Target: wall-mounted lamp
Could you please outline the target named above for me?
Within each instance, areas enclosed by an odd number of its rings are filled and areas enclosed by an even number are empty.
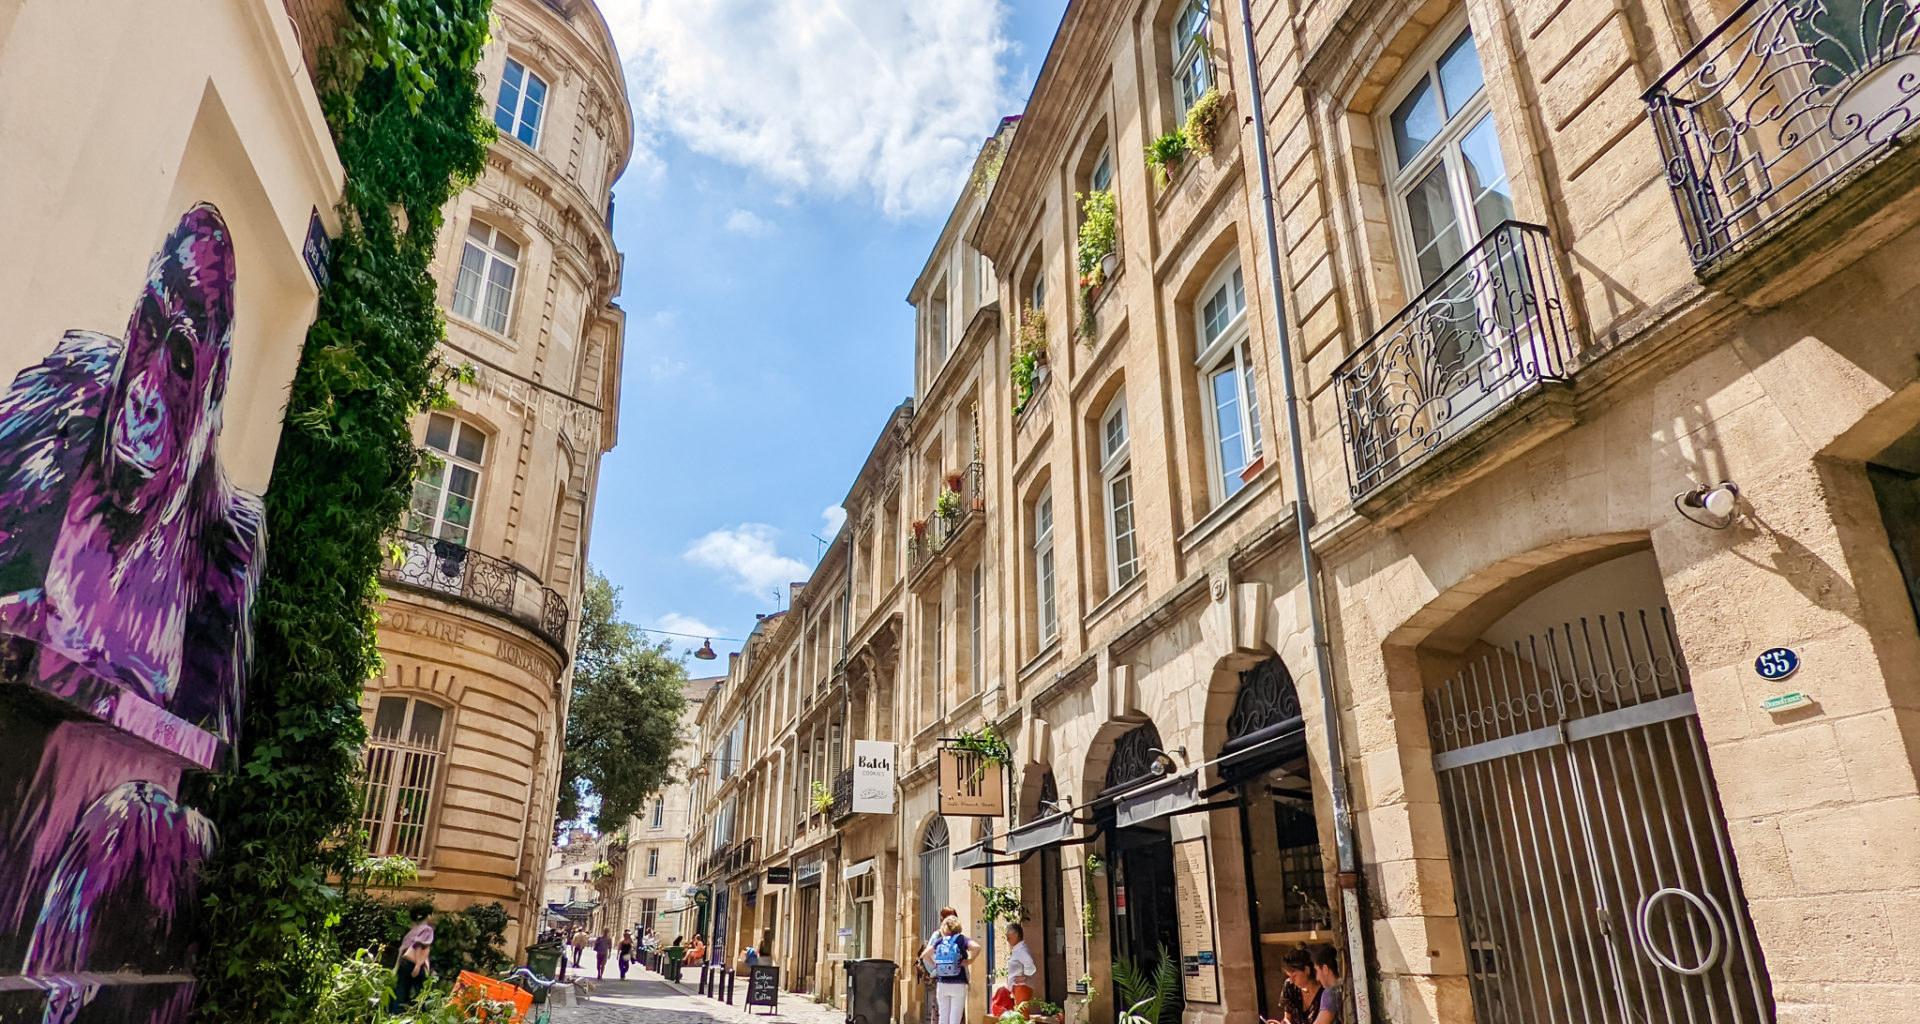
[[[1682,516],[1695,523],[1710,529],[1723,530],[1730,527],[1737,513],[1740,496],[1739,488],[1731,481],[1723,481],[1714,485],[1700,485],[1674,496],[1674,506]]]
[[[1151,773],[1156,776],[1165,775],[1179,767],[1174,761],[1173,754],[1177,754],[1183,763],[1187,758],[1187,749],[1183,746],[1173,748],[1171,752],[1157,748],[1149,748],[1149,753],[1156,755],[1150,767]]]

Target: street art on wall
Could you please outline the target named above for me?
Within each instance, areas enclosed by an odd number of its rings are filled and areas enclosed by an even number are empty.
[[[71,1024],[110,1020],[162,1024],[184,1021],[191,1004],[192,921],[198,867],[216,842],[211,822],[175,799],[182,772],[212,767],[236,738],[250,641],[251,609],[265,555],[262,502],[228,483],[217,448],[231,365],[237,271],[233,240],[218,209],[202,203],[184,213],[153,257],[124,336],[70,330],[43,360],[19,373],[0,400],[0,839],[0,1020]]]

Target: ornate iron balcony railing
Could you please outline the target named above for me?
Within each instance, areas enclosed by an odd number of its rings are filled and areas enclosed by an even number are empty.
[[[567,650],[567,630],[569,611],[564,597],[546,587],[531,572],[511,562],[474,551],[460,544],[403,528],[392,533],[390,540],[400,549],[400,560],[384,559],[379,570],[383,582],[437,594],[504,615],[539,635],[564,654]]]
[[[1920,114],[1920,11],[1906,0],[1748,0],[1672,68],[1645,95],[1662,149],[1666,170],[1696,269],[1705,270],[1758,238],[1792,212],[1852,178],[1851,172],[1877,161],[1910,132]]]
[[[1362,498],[1541,381],[1568,381],[1577,356],[1573,330],[1566,319],[1546,228],[1509,220],[1495,228],[1335,370],[1334,380],[1354,499]]]
[[[983,464],[975,460],[958,474],[960,486],[957,490],[957,506],[947,514],[941,514],[937,508],[929,510],[924,531],[909,538],[909,573],[914,579],[936,562],[955,541],[960,538],[975,519],[984,518]],[[943,489],[947,489],[947,481],[943,481]]]

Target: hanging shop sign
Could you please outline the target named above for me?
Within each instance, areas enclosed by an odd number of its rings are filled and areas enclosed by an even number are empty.
[[[851,813],[860,814],[893,814],[895,809],[894,800],[895,789],[894,780],[895,748],[892,742],[856,740],[853,747],[855,756]]]
[[[1197,837],[1173,843],[1175,883],[1184,995],[1187,1002],[1216,1003],[1220,1002],[1212,885],[1206,840]]]
[[[792,870],[790,866],[773,866],[766,869],[766,882],[767,886],[791,884]]]
[[[941,815],[957,817],[999,817],[1005,814],[1004,767],[971,752],[949,748],[940,751],[938,763],[940,810]]]
[[[1088,963],[1087,937],[1095,928],[1093,917],[1097,912],[1086,896],[1085,879],[1082,867],[1076,866],[1063,867],[1061,879],[1066,911],[1079,925],[1067,938],[1065,945],[1066,975],[1074,992],[1083,994],[1087,991]]]

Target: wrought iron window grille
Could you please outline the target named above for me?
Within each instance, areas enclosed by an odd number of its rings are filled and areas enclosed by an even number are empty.
[[[1510,219],[1495,227],[1335,369],[1334,380],[1354,499],[1362,498],[1423,459],[1471,426],[1543,382],[1567,382],[1584,356],[1564,306],[1547,228]]]
[[[1920,10],[1905,0],[1748,0],[1680,60],[1644,95],[1662,150],[1666,172],[1696,270],[1704,271],[1753,243],[1790,214],[1851,180],[1854,172],[1879,160],[1909,134],[1920,113]]]

